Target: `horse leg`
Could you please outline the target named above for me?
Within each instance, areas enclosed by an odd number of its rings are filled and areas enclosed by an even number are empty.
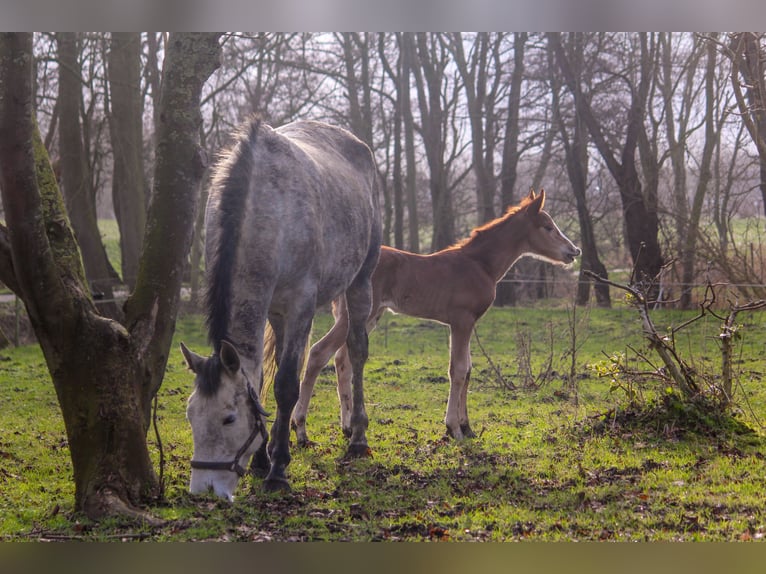
[[[458,440],[465,438],[471,438],[475,436],[469,425],[466,404],[467,390],[471,367],[470,346],[471,329],[461,325],[452,324],[451,328],[450,341],[450,363],[449,368],[450,388],[445,423],[449,435]]]
[[[333,304],[333,313],[335,320],[333,327],[315,344],[311,347],[305,373],[300,386],[299,398],[292,415],[291,426],[295,430],[298,447],[306,447],[312,444],[307,435],[306,426],[306,417],[316,380],[321,370],[325,366],[336,351],[345,344],[348,331],[348,316],[346,310],[344,297],[340,297]]]
[[[371,273],[377,259],[377,255],[373,258],[369,258],[363,269],[346,292],[346,297],[349,320],[349,329],[346,344],[352,376],[352,410],[350,420],[351,434],[347,454],[352,457],[369,456],[369,449],[366,437],[366,430],[369,422],[364,403],[363,378],[364,367],[368,357],[368,341],[367,322],[370,315],[372,300],[372,291],[369,279]],[[341,385],[339,378],[339,390]]]
[[[289,318],[284,333],[284,343],[274,384],[274,389],[277,406],[275,421],[272,427],[272,439],[270,444],[271,468],[265,480],[265,489],[271,491],[286,490],[290,489],[285,471],[291,460],[289,449],[290,418],[299,396],[299,372],[305,347],[309,337],[315,306],[306,304],[303,309],[294,309],[294,315]]]
[[[268,324],[271,328],[271,335],[273,338],[271,348],[267,350],[268,345],[264,344],[264,350],[262,354],[263,360],[263,364],[261,380],[261,388],[263,391],[264,385],[263,377],[272,377],[274,381],[268,381],[272,394],[275,394],[276,384],[276,378],[282,353],[284,347],[285,325],[285,319],[283,315],[271,314],[268,319]],[[259,469],[258,476],[262,473],[265,477],[271,468],[270,459],[274,446],[274,441],[269,441],[267,447],[267,456],[265,460],[265,467]],[[264,458],[259,458],[258,463],[264,463]],[[262,402],[265,402],[266,397],[262,397]]]

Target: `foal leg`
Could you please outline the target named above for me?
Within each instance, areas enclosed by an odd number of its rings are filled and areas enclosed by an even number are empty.
[[[475,433],[471,430],[468,419],[466,401],[468,384],[471,368],[470,343],[471,329],[463,325],[452,324],[451,328],[450,341],[450,363],[449,367],[450,387],[445,423],[449,435],[458,440],[465,438],[475,438]]]
[[[350,438],[352,434],[351,418],[353,401],[352,390],[353,368],[351,362],[347,345],[343,344],[337,351],[335,355],[335,363],[337,382],[337,388],[340,406],[340,411],[341,425],[343,433],[346,438]],[[387,309],[383,306],[377,307],[375,299],[373,296],[373,310],[370,314],[366,324],[367,335],[375,329],[381,315]]]
[[[300,386],[299,398],[292,415],[291,424],[296,434],[298,447],[306,447],[312,444],[307,435],[306,426],[306,417],[316,380],[321,370],[328,362],[332,356],[341,346],[345,345],[348,331],[348,317],[344,298],[340,297],[333,304],[333,314],[336,322],[331,329],[315,344],[311,347],[305,373]]]
[[[290,419],[299,395],[299,371],[308,338],[315,308],[313,304],[304,304],[302,308],[295,308],[287,322],[284,337],[284,345],[274,385],[277,408],[276,418],[272,428],[271,468],[264,484],[268,491],[290,490],[285,470],[291,460],[289,449]]]
[[[342,432],[346,438],[350,438],[352,434],[352,427],[351,420],[352,416],[353,400],[352,386],[353,382],[353,368],[350,358],[347,344],[345,343],[335,352],[335,366],[337,382],[337,391],[340,407],[340,417]]]

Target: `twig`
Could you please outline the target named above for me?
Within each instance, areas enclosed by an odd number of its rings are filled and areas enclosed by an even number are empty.
[[[692,371],[678,355],[672,345],[668,343],[668,338],[660,336],[650,317],[647,299],[642,292],[632,286],[616,283],[600,276],[587,269],[584,274],[596,280],[626,291],[632,295],[635,299],[634,305],[638,310],[642,320],[644,334],[653,349],[657,352],[671,377],[687,397],[695,397],[698,393],[699,389],[692,375]]]
[[[502,386],[510,390],[516,390],[517,388],[513,383],[505,379],[500,369],[494,362],[484,348],[480,340],[476,326],[474,326],[474,336],[478,346],[483,355],[487,360],[491,368],[494,372],[497,380]]]

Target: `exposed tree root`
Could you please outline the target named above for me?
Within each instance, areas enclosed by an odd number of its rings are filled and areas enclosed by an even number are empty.
[[[101,521],[108,518],[116,518],[130,522],[140,523],[154,527],[158,527],[163,525],[164,521],[143,510],[136,507],[124,500],[115,492],[109,488],[105,488],[88,497],[83,505],[83,511],[89,519],[96,521]]]

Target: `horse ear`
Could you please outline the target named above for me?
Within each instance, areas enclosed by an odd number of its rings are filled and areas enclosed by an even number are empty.
[[[237,373],[240,369],[240,360],[239,355],[235,347],[230,342],[223,340],[221,344],[220,355],[221,363],[226,370],[231,374]]]
[[[205,358],[193,352],[187,348],[183,342],[180,343],[180,348],[183,354],[188,367],[193,372],[198,374],[200,371],[205,360]]]
[[[545,191],[541,189],[540,194],[533,198],[532,202],[528,205],[527,212],[531,215],[537,215],[543,208],[545,201]]]

